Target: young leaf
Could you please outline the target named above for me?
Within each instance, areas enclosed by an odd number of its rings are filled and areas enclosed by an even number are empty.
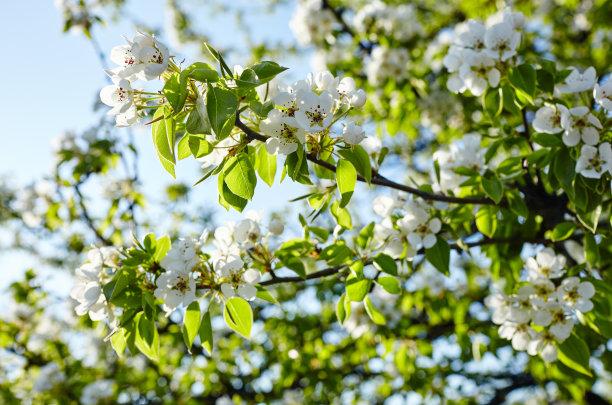
[[[252,310],[248,302],[241,298],[233,297],[226,302],[224,308],[224,317],[227,325],[232,329],[249,340],[253,321],[253,315]]]
[[[229,159],[225,164],[223,168],[224,180],[231,192],[242,198],[250,200],[253,196],[255,189],[257,180],[254,168],[247,154],[242,153]]]
[[[186,310],[183,326],[183,337],[188,350],[191,354],[191,347],[195,338],[198,333],[200,325],[200,317],[201,319],[200,309],[198,301],[194,301],[190,303]]]
[[[175,73],[168,79],[164,86],[163,91],[164,95],[168,101],[173,110],[173,115],[175,115],[182,111],[188,94],[187,87],[187,78],[182,75]]]
[[[555,226],[550,235],[550,239],[555,242],[564,240],[570,237],[576,229],[576,224],[571,222],[563,222]]]
[[[212,129],[216,135],[217,139],[221,140],[227,137],[233,129],[236,117],[236,112],[238,105],[238,101],[233,92],[225,89],[211,86],[209,83],[207,93],[206,108]]]
[[[351,162],[357,171],[369,184],[371,181],[372,171],[371,166],[370,159],[368,154],[363,147],[359,145],[355,145],[352,149],[339,149],[338,152],[343,158]]]
[[[488,115],[492,118],[494,118],[500,114],[503,106],[501,92],[501,88],[488,87],[483,97],[484,108]]]
[[[348,315],[345,309],[345,304],[346,294],[342,294],[336,306],[336,314],[340,325],[343,325],[346,320],[348,319]]]
[[[397,268],[397,264],[394,259],[390,256],[384,253],[379,253],[373,260],[374,267],[383,272],[392,275],[397,276],[398,274]]]
[[[495,232],[497,227],[497,210],[495,207],[488,205],[481,206],[476,215],[476,225],[479,231],[488,237],[491,238]]]
[[[355,187],[357,176],[356,171],[354,167],[349,161],[344,159],[340,159],[337,164],[336,176],[337,184],[341,197],[340,207],[343,208],[348,204],[353,193]]]
[[[426,249],[426,257],[429,262],[439,271],[444,274],[448,276],[449,274],[450,252],[450,248],[448,244],[444,238],[437,236],[437,241],[435,245],[430,248]]]
[[[176,162],[174,153],[175,131],[175,123],[174,118],[170,117],[169,112],[165,108],[159,107],[154,116],[154,120],[159,119],[152,124],[152,132],[153,142],[163,167],[174,177],[174,165]]]
[[[503,196],[503,185],[497,176],[493,175],[490,179],[483,177],[481,183],[484,190],[487,195],[497,204],[502,200]]]
[[[559,360],[568,367],[585,375],[592,377],[589,364],[590,354],[589,348],[584,341],[575,335],[573,334],[562,343],[558,345]]]
[[[516,89],[532,103],[536,88],[536,70],[529,64],[526,63],[511,69],[508,76],[510,82],[515,89]]]
[[[275,62],[267,61],[262,61],[250,67],[256,74],[258,78],[260,83],[265,83],[273,79],[275,76],[284,71],[288,69],[279,65]]]
[[[134,317],[135,337],[134,343],[137,348],[146,356],[150,359],[155,362],[159,361],[159,347],[160,345],[158,332],[154,322],[143,316],[143,312],[140,312]]]
[[[365,304],[365,308],[367,313],[374,323],[381,325],[387,324],[386,323],[386,322],[383,314],[374,307],[371,301],[369,296],[366,296],[364,304]]]
[[[352,273],[347,277],[346,284],[346,291],[348,298],[352,301],[359,302],[363,300],[369,291],[371,284],[371,280],[367,279],[358,279]]]
[[[188,142],[189,138],[188,134],[184,134],[178,144],[177,154],[178,160],[182,160],[192,155]]]
[[[240,212],[247,206],[248,200],[241,197],[235,194],[231,191],[227,185],[224,180],[224,177],[221,173],[218,177],[218,186],[220,203],[225,206],[228,210],[230,205],[235,209]],[[224,201],[227,204],[223,204]]]
[[[211,312],[207,311],[202,318],[200,324],[198,333],[199,335],[202,347],[211,355],[212,355],[213,342],[213,338],[210,313]]]
[[[386,291],[392,294],[399,294],[401,290],[399,281],[394,277],[379,277],[376,281],[379,285],[383,287]]]
[[[197,135],[189,134],[188,137],[188,145],[192,153],[195,158],[199,158],[207,155],[211,153],[215,148],[203,137]]]
[[[274,183],[275,175],[277,167],[277,160],[276,156],[268,153],[263,143],[259,148],[257,152],[257,161],[256,168],[257,172],[262,180],[271,187]]]
[[[111,339],[111,344],[113,348],[120,358],[125,350],[127,344],[125,334],[124,328],[120,328],[111,336],[110,341]]]

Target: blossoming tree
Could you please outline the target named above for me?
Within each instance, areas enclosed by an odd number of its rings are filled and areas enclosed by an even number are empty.
[[[404,401],[509,403],[529,396],[549,401],[604,403],[611,398],[609,341],[612,337],[610,266],[610,187],[612,156],[609,131],[612,87],[604,54],[598,51],[610,43],[600,17],[607,10],[555,8],[548,19],[528,3],[501,10],[461,3],[439,9],[428,2],[339,2],[309,0],[298,2],[290,24],[299,45],[313,47],[317,71],[291,83],[284,79],[287,69],[254,45],[251,64],[233,65],[226,53],[206,41],[199,57],[179,59],[160,37],[141,31],[107,52],[115,67],[105,71],[112,83],[100,90],[100,99],[113,121],[103,120],[94,133],[63,137],[57,146],[58,167],[54,175],[59,196],[34,188],[14,202],[8,189],[5,222],[19,216],[27,227],[71,236],[63,241],[71,255],[88,252],[76,268],[70,296],[78,319],[63,327],[97,336],[100,359],[91,366],[69,357],[69,345],[50,331],[36,307],[45,302],[33,273],[12,288],[18,305],[1,331],[11,346],[11,360],[24,363],[26,372],[1,386],[4,398],[55,401],[161,403],[196,403],[200,399],[223,403],[400,403]],[[148,127],[159,163],[172,179],[181,160],[195,159],[203,166],[192,189],[175,183],[167,189],[173,203],[164,211],[176,219],[170,236],[157,232],[156,219],[136,220],[146,212],[137,170],[129,168],[138,155],[132,143],[118,138],[113,127]],[[302,196],[278,196],[299,207],[290,215],[249,210],[249,202],[267,186],[272,191],[283,180],[304,185]],[[211,184],[222,208],[243,213],[241,220],[212,227],[190,208],[188,196]],[[107,189],[108,213],[96,218],[86,203],[85,183],[120,169],[125,177]],[[80,26],[87,34],[96,20],[82,1],[79,7],[64,3],[67,26]],[[171,7],[184,42],[201,40],[177,1]],[[84,232],[70,227],[82,222],[96,245],[86,248]],[[578,30],[583,46],[557,38]],[[56,355],[35,344],[36,338],[55,343]],[[78,377],[86,368],[93,378]]]

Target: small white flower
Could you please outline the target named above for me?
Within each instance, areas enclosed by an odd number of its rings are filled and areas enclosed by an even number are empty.
[[[397,225],[400,230],[407,234],[408,241],[415,250],[420,247],[429,248],[435,245],[436,241],[436,234],[440,231],[442,223],[439,218],[430,218],[430,213],[414,201],[409,201],[406,206],[406,215],[397,221]]]
[[[577,310],[584,313],[593,309],[593,303],[589,300],[595,293],[594,286],[589,281],[581,282],[578,277],[568,277],[562,281],[560,288],[563,301],[563,304],[570,308]]]
[[[478,21],[471,19],[464,24],[458,26],[458,30],[463,31],[458,34],[457,44],[467,48],[471,48],[476,50],[480,50],[484,49],[485,45],[485,37],[486,29],[484,25]]]
[[[261,219],[255,211],[248,211],[246,214],[247,217],[237,224],[234,229],[234,240],[244,248],[247,249],[252,247],[259,242],[261,236],[260,223]]]
[[[483,54],[477,54],[469,59],[469,64],[463,64],[460,69],[459,73],[467,88],[471,91],[474,96],[480,96],[485,92],[488,83],[492,87],[498,87],[501,76],[499,70],[495,68],[495,60]]]
[[[111,60],[120,66],[112,70],[112,72],[122,78],[130,80],[140,79],[149,81],[158,77],[167,69],[169,62],[169,52],[167,47],[149,34],[138,32],[134,39],[130,40],[124,37],[128,45],[118,46],[111,50]]]
[[[126,113],[134,104],[133,95],[134,93],[130,82],[115,75],[109,74],[109,75],[114,84],[103,87],[100,92],[100,98],[103,103],[113,108],[106,114],[111,115],[117,115]]]
[[[536,335],[536,336],[533,340],[529,342],[527,350],[530,355],[536,355],[541,352],[541,356],[545,361],[550,362],[557,360],[558,354],[557,348],[555,344],[556,340],[554,335],[547,330],[544,330]]]
[[[600,178],[606,172],[612,173],[612,149],[609,143],[605,142],[596,147],[587,145],[583,145],[580,152],[580,155],[577,161],[575,171],[585,177],[590,178]]]
[[[585,144],[593,146],[599,142],[599,129],[603,129],[600,121],[591,113],[587,107],[576,107],[568,109],[561,105],[557,105],[561,112],[561,126],[566,130],[561,140],[568,146],[575,146],[582,140]]]
[[[512,25],[506,22],[502,22],[489,27],[485,33],[484,40],[486,48],[484,52],[489,56],[493,58],[500,59],[502,62],[507,60],[516,54],[516,49],[521,41],[520,33],[514,30]]]
[[[552,279],[561,277],[565,272],[566,258],[561,255],[555,255],[553,248],[546,248],[537,253],[535,258],[531,257],[526,259],[525,266],[529,273],[529,279],[531,280],[543,277],[543,278]]]
[[[528,345],[535,335],[535,331],[525,323],[505,322],[500,326],[498,332],[501,337],[512,341],[512,347],[516,350],[523,351],[527,350]]]
[[[283,112],[277,109],[270,111],[267,118],[260,123],[260,128],[263,133],[270,136],[266,142],[266,149],[268,153],[276,155],[281,154],[287,155],[296,151],[300,144],[304,143],[306,139],[306,135],[304,129],[299,126],[294,118],[286,116]]]
[[[375,213],[384,218],[390,216],[393,211],[396,207],[395,200],[387,195],[382,195],[377,197],[373,201],[373,209]]]
[[[175,271],[167,271],[159,276],[156,281],[156,288],[154,292],[155,297],[163,300],[162,309],[166,312],[166,316],[168,316],[181,305],[186,307],[192,302],[196,300],[196,286],[195,281],[190,273]]]
[[[221,285],[221,290],[225,297],[230,298],[237,295],[248,301],[255,299],[257,292],[257,288],[254,286],[260,281],[261,273],[257,270],[253,269],[249,269],[245,271],[241,269],[234,270],[230,270],[229,267],[225,267],[223,271],[223,277],[229,279]]]
[[[379,153],[382,149],[382,142],[380,138],[374,136],[370,136],[365,139],[361,142],[361,145],[364,149],[369,155],[373,155]]]
[[[497,293],[490,295],[485,298],[485,305],[489,308],[493,310],[492,318],[492,322],[496,324],[501,325],[508,321],[510,315],[511,303],[510,299],[507,295],[502,292],[497,292]]]
[[[353,123],[348,123],[343,129],[342,135],[346,143],[353,145],[357,145],[363,141],[365,137],[365,130],[361,127]]]
[[[331,123],[333,119],[332,109],[333,103],[332,95],[325,90],[320,96],[312,92],[308,92],[297,97],[297,101],[298,109],[295,113],[295,118],[298,125],[306,131],[315,133],[327,128]]]
[[[595,101],[608,111],[612,111],[612,79],[608,79],[603,85],[595,84],[594,89],[594,97]]]
[[[358,89],[358,90],[351,94],[349,98],[349,103],[350,107],[359,109],[363,107],[365,104],[367,100],[367,96],[366,92],[362,89]]]
[[[537,110],[533,122],[533,127],[535,131],[540,132],[554,134],[563,131],[563,129],[561,126],[561,112],[556,108],[552,106],[547,105]]]
[[[594,67],[590,67],[581,74],[577,69],[572,67],[571,69],[572,71],[566,78],[564,83],[557,86],[558,90],[563,94],[580,92],[592,89],[596,82],[596,72]]]
[[[282,234],[284,230],[284,224],[281,220],[277,219],[273,219],[269,224],[268,227],[269,233],[273,235],[278,236]]]

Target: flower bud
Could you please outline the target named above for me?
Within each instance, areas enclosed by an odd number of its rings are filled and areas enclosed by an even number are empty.
[[[283,222],[277,219],[273,219],[270,223],[268,227],[270,233],[277,236],[282,234],[284,230],[284,226]]]
[[[346,143],[353,145],[359,144],[365,137],[365,131],[359,126],[353,123],[349,123],[344,127],[343,132],[343,137]]]
[[[351,94],[350,99],[350,106],[358,109],[364,106],[366,102],[367,98],[366,92],[362,89],[360,89]]]

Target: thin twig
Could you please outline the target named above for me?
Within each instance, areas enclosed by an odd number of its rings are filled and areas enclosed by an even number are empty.
[[[465,198],[429,193],[419,189],[394,182],[379,174],[378,172],[372,171],[371,183],[403,191],[417,196],[429,201],[439,201],[451,203],[492,205],[505,206],[505,203],[496,204],[492,199],[477,197],[465,197]],[[239,128],[246,134],[248,139],[254,140],[258,140],[265,143],[268,137],[258,133],[250,128],[241,121],[237,114],[235,124]],[[331,171],[336,172],[336,166],[325,161],[318,159],[314,154],[306,154],[307,159],[312,162]],[[363,182],[367,182],[362,176],[358,175],[357,180]]]

